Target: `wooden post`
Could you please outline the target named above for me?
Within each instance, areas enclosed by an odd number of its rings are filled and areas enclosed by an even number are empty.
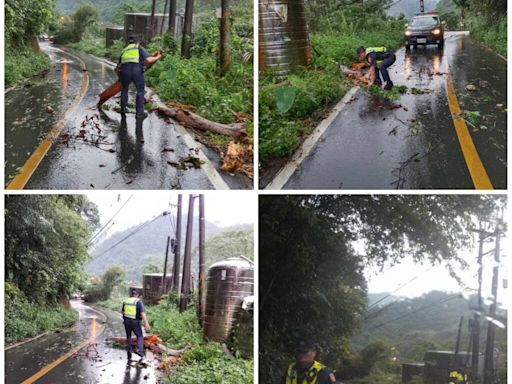
[[[221,0],[221,8],[220,31],[220,63],[219,67],[220,71],[220,76],[224,76],[229,70],[231,65],[230,44],[230,15],[229,0]]]
[[[183,32],[181,50],[181,56],[184,58],[190,58],[191,56],[190,50],[191,46],[192,23],[193,21],[193,8],[194,0],[186,0],[185,16]]]
[[[180,273],[180,258],[181,236],[182,212],[182,195],[179,193],[178,198],[177,214],[176,225],[176,239],[174,251],[173,279],[172,290],[179,293],[180,283],[179,275]]]
[[[204,311],[204,302],[203,297],[206,291],[205,268],[205,211],[204,196],[202,193],[199,197],[199,290],[198,294],[199,300],[198,312],[198,316],[201,326],[203,321]]]
[[[152,0],[151,16],[150,21],[150,26],[149,35],[147,41],[148,44],[153,37],[154,37],[156,29],[155,26],[155,18],[156,4],[156,0]]]
[[[168,236],[167,239],[167,244],[166,248],[164,266],[163,271],[163,275],[161,280],[160,293],[160,297],[165,293],[166,287],[166,283],[167,267],[169,250],[170,240],[170,236]]]
[[[189,197],[189,208],[187,220],[187,230],[186,234],[185,247],[184,260],[182,282],[181,286],[180,309],[180,313],[186,310],[190,299],[191,291],[191,248],[192,242],[193,222],[194,200],[194,196],[191,194]]]
[[[171,36],[175,37],[176,31],[176,0],[170,0],[169,19],[169,31],[171,35]]]

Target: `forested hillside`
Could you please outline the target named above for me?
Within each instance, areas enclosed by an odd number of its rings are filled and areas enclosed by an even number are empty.
[[[134,235],[107,253],[103,254],[109,248],[135,230],[138,225],[116,233],[98,243],[90,253],[91,259],[86,265],[87,272],[94,275],[100,274],[110,266],[119,265],[125,270],[127,279],[136,282],[141,282],[142,274],[145,266],[149,264],[162,268],[167,238],[174,231],[167,217],[163,217],[146,226]],[[244,249],[249,249],[250,253],[243,256],[252,257],[252,226],[243,225],[227,228],[221,228],[207,220],[205,224],[206,234],[206,251],[207,265],[229,256],[236,256],[242,253]],[[197,248],[199,234],[198,219],[195,217],[192,241],[193,257],[197,257]],[[182,233],[181,254],[183,255],[185,243],[186,229],[186,214],[182,221]],[[215,247],[220,240],[222,247]],[[250,248],[246,245],[251,241]],[[198,264],[193,262],[194,267]]]
[[[420,1],[400,0],[393,3],[387,10],[387,14],[391,16],[399,16],[402,14],[408,19],[413,18],[414,14],[420,11]],[[431,11],[435,9],[437,4],[440,0],[425,0],[424,3],[425,11]]]

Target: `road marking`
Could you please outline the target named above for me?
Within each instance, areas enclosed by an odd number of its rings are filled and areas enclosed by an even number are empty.
[[[474,185],[476,189],[493,189],[493,186],[482,163],[465,121],[460,115],[461,111],[454,88],[451,75],[449,73],[446,80],[446,87],[448,102],[455,128],[455,129],[464,158]]]
[[[320,123],[302,144],[300,148],[296,151],[292,157],[265,188],[266,189],[273,190],[282,189],[293,174],[298,169],[305,158],[306,158],[327,129],[339,114],[349,103],[360,88],[359,85],[350,89],[338,104],[335,106],[326,119],[322,120]]]
[[[55,140],[67,121],[78,107],[88,87],[89,81],[89,76],[84,62],[78,57],[66,51],[65,53],[75,58],[79,62],[83,75],[82,84],[79,93],[71,106],[60,120],[54,125],[49,133],[34,151],[24,164],[16,175],[7,186],[6,189],[10,190],[23,189],[26,185],[45,156],[48,152]]]
[[[96,318],[92,318],[92,326],[91,324],[92,333],[91,337],[83,342],[73,349],[60,357],[59,358],[43,368],[35,374],[21,383],[22,384],[32,384],[55,368],[62,363],[85,347],[96,339],[96,337],[102,334],[106,326],[101,326],[99,331],[96,335]],[[102,315],[106,319],[105,315],[98,311],[92,308],[88,307],[92,310]]]

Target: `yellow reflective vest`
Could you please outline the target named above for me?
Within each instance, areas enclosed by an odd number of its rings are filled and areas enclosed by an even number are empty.
[[[132,63],[138,63],[140,62],[140,58],[139,45],[137,44],[129,44],[125,49],[124,47],[121,57],[121,64]]]
[[[123,301],[123,314],[125,318],[133,319],[137,319],[137,304],[139,300],[138,298],[131,297]]]
[[[379,53],[383,53],[387,52],[387,48],[385,47],[370,47],[366,48],[366,56],[371,53],[374,52]],[[381,60],[377,60],[377,65],[381,65],[379,64],[383,61]]]
[[[466,376],[462,374],[457,371],[452,371],[449,376],[450,378],[449,384],[455,384],[466,383]]]
[[[288,369],[286,379],[286,384],[317,384],[319,376],[320,371],[326,367],[317,361],[314,361],[311,367],[307,371],[305,375],[305,379],[299,383],[298,380],[298,373],[295,367],[295,364],[291,364]]]

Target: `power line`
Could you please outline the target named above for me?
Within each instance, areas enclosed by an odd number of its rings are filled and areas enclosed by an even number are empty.
[[[119,213],[125,206],[130,200],[133,196],[133,194],[129,196],[129,197],[125,202],[119,209],[119,210],[115,212],[115,213],[101,229],[91,238],[87,244],[88,247],[104,230],[107,226]]]
[[[406,317],[412,315],[425,309],[433,306],[438,305],[456,298],[460,298],[461,294],[458,293],[451,296],[435,303],[431,303],[427,305],[421,307],[411,312],[405,314],[386,322],[377,325],[366,330],[366,332],[382,327],[389,324]]]
[[[152,219],[152,220],[146,222],[142,224],[138,227],[132,232],[116,243],[106,250],[100,254],[90,259],[95,259],[107,253],[120,244],[125,241],[129,238],[134,235],[141,230],[146,226],[155,221],[159,218],[165,216],[169,215],[170,213],[169,211],[165,211]]]

